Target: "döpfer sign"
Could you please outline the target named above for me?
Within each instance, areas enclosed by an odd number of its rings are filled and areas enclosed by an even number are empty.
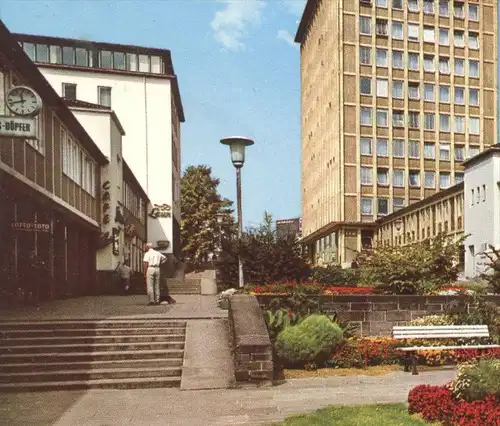
[[[11,226],[15,230],[21,231],[42,232],[50,232],[50,225],[48,224],[33,222],[12,222]]]
[[[17,137],[25,139],[36,139],[36,131],[35,118],[29,117],[0,116],[0,136]]]

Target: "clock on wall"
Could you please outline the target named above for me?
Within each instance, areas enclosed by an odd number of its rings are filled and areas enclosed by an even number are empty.
[[[42,105],[42,101],[39,95],[31,88],[24,86],[16,86],[7,91],[6,104],[9,110],[13,113],[20,116],[35,116],[40,112]]]

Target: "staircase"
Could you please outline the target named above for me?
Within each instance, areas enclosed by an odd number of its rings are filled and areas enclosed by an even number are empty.
[[[184,350],[186,322],[161,319],[145,319],[103,320],[68,320],[25,322],[0,322],[0,392],[9,392],[100,388],[109,389],[180,387]]]
[[[201,279],[191,279],[187,278],[183,280],[182,279],[168,278],[167,283],[169,294],[174,295],[185,294],[183,295],[190,294],[201,294]]]

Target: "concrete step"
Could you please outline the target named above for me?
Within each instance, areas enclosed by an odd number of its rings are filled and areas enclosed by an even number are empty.
[[[67,370],[49,371],[6,373],[0,374],[0,383],[48,382],[83,381],[91,380],[112,379],[146,378],[175,377],[180,377],[182,373],[182,367],[156,367],[154,368],[119,368],[97,369]]]
[[[201,290],[186,290],[181,289],[177,290],[170,290],[169,293],[171,295],[197,295],[201,294]]]
[[[40,345],[31,345],[25,346],[21,345],[11,346],[0,346],[0,354],[23,354],[46,353],[62,353],[85,352],[99,352],[122,351],[158,350],[184,350],[184,342],[147,342],[145,343],[100,343],[84,344]]]
[[[158,359],[182,359],[184,354],[184,349],[171,349],[167,350],[163,349],[161,350],[147,350],[103,351],[74,352],[68,353],[61,352],[15,353],[0,354],[0,365],[8,363],[46,363],[69,362],[109,361],[114,360],[135,360]]]
[[[58,336],[42,337],[20,338],[10,338],[0,339],[0,346],[9,346],[52,345],[81,344],[89,345],[96,344],[134,343],[157,343],[161,342],[176,343],[184,343],[185,339],[185,335],[181,334],[177,334],[169,335],[166,334],[162,335],[123,335],[101,336]]]
[[[63,337],[80,337],[87,336],[91,337],[108,336],[116,336],[114,335],[124,336],[131,335],[129,336],[139,335],[143,336],[150,335],[185,335],[185,326],[180,327],[150,328],[84,328],[62,329],[39,329],[35,330],[29,329],[24,330],[0,329],[0,337],[7,338],[24,338]]]
[[[171,388],[180,386],[180,377],[153,377],[151,378],[108,379],[102,379],[79,381],[65,381],[43,382],[13,383],[4,383],[0,384],[0,392],[30,392],[58,390],[71,390],[94,389],[128,389],[151,388]]]
[[[167,368],[182,367],[183,363],[183,358],[169,358],[137,359],[131,360],[127,359],[121,360],[112,360],[69,362],[36,362],[14,363],[4,363],[0,365],[0,373],[18,373],[41,372],[79,370],[93,371],[94,370],[106,369],[143,368]]]
[[[185,327],[186,321],[159,320],[157,319],[145,319],[137,320],[133,319],[129,320],[119,319],[115,320],[63,320],[24,322],[14,322],[6,321],[0,322],[0,332],[7,330],[23,330],[50,329],[54,330],[59,329],[92,328],[154,328],[177,327]]]

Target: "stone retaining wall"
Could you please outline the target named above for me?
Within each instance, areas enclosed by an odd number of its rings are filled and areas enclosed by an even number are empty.
[[[271,385],[273,377],[273,357],[272,346],[264,319],[258,302],[255,296],[247,295],[234,295],[230,300],[228,316],[231,336],[231,342],[234,361],[236,385],[243,385],[250,384],[259,385]]]
[[[311,296],[311,299],[317,300],[321,309],[327,314],[331,315],[337,312],[341,320],[346,321],[356,325],[361,336],[390,336],[394,325],[404,325],[408,321],[428,315],[444,314],[453,301],[457,303],[456,308],[461,311],[467,311],[471,299],[465,296],[408,296],[374,295],[363,296],[353,295],[343,295],[341,296]],[[266,309],[272,299],[283,296],[264,295],[257,297],[262,309]],[[487,296],[486,299],[500,307],[500,296]]]

